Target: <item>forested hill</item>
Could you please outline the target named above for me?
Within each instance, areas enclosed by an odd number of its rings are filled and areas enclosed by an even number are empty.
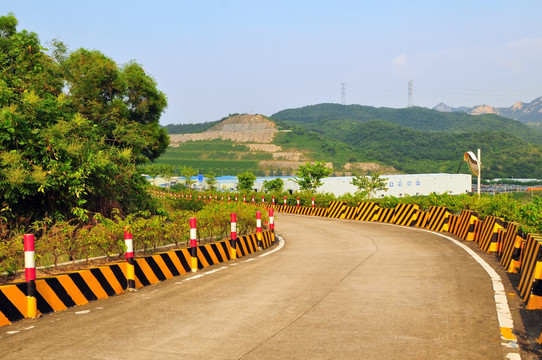
[[[184,134],[197,133],[201,133],[216,125],[223,120],[219,120],[215,121],[201,123],[179,124],[169,124],[165,126],[166,130],[167,130],[168,134]]]
[[[428,132],[410,129],[387,122],[377,120],[354,125],[347,131],[337,131],[333,137],[359,150],[361,159],[368,159],[392,166],[403,172],[410,173],[444,172],[455,173],[462,160],[464,152],[479,147],[483,149],[483,157],[485,176],[490,177],[542,177],[542,146],[529,143],[505,132],[490,132],[486,131],[465,133]],[[469,172],[463,163],[463,172]]]
[[[440,131],[452,133],[463,133],[477,131],[502,131],[532,143],[542,144],[542,132],[534,131],[526,125],[514,120],[491,114],[479,115],[471,115],[459,112],[447,113],[420,107],[414,107],[401,109],[385,108],[377,108],[368,106],[331,104],[330,103],[307,106],[300,108],[283,110],[272,115],[271,118],[283,122],[298,125],[317,132],[330,135],[338,131],[349,131],[350,127],[357,124],[375,120],[380,120],[396,124],[411,129],[431,132]]]

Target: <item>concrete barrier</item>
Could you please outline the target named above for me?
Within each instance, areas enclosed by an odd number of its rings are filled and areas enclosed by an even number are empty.
[[[538,235],[528,234],[526,239],[525,250],[521,257],[520,273],[521,277],[518,288],[520,295],[527,305],[527,309],[542,309],[542,236]]]
[[[516,223],[508,223],[504,240],[503,245],[502,252],[500,255],[500,262],[503,267],[506,271],[511,273],[515,273],[519,272],[521,264],[520,258],[526,242],[525,238],[525,234],[518,229],[520,224]]]
[[[483,221],[479,237],[476,241],[482,251],[487,252],[497,252],[498,250],[499,231],[504,230],[506,226],[503,220],[499,218],[491,216],[489,216]]]
[[[127,265],[125,261],[121,261],[98,267],[51,276],[36,279],[37,315],[64,310],[70,307],[84,305],[92,301],[105,298],[124,293],[127,288]],[[134,265],[135,271],[135,287],[139,288],[191,272],[191,255],[189,249],[178,249],[170,251],[163,252],[135,259]],[[0,327],[26,317],[27,309],[26,282],[17,282],[0,286]],[[219,242],[197,246],[198,269],[202,269],[231,259],[231,244],[229,238]],[[257,239],[255,234],[238,237],[237,257],[245,256],[256,252],[258,248]],[[274,236],[271,230],[262,231],[262,248],[268,248],[274,244]]]

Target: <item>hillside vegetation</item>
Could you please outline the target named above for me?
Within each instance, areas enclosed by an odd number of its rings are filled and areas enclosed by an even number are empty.
[[[469,173],[468,167],[462,163],[463,153],[482,148],[483,177],[487,179],[504,177],[527,178],[542,178],[542,134],[517,121],[494,115],[470,115],[458,112],[446,113],[418,107],[403,109],[379,108],[356,105],[321,104],[299,108],[280,111],[269,118],[254,115],[252,121],[262,118],[270,126],[269,119],[277,125],[267,145],[257,144],[257,137],[251,136],[247,129],[235,136],[230,132],[213,133],[210,126],[204,133],[172,135],[172,144],[178,148],[170,147],[157,162],[181,166],[192,166],[202,173],[212,171],[218,174],[234,175],[247,170],[258,175],[269,174],[292,174],[299,164],[308,161],[323,161],[333,164],[335,175],[345,175],[370,171],[381,171],[385,173],[457,173]],[[235,115],[221,121],[230,128],[242,127],[234,119],[251,117]],[[206,127],[213,123],[215,129],[221,124],[214,122],[202,124]],[[187,140],[174,140],[180,136]]]
[[[475,131],[503,131],[533,143],[542,144],[542,133],[534,132],[526,125],[514,120],[491,114],[477,115],[471,115],[460,112],[447,113],[420,107],[414,107],[401,109],[379,108],[357,105],[319,104],[295,109],[289,109],[281,111],[272,115],[273,119],[305,127],[305,128],[331,136],[336,129],[347,130],[349,125],[357,124],[377,120],[387,121],[410,129],[433,132],[465,133]]]
[[[344,143],[354,149],[348,158],[366,162],[374,161],[391,166],[404,173],[456,172],[460,164],[464,152],[481,148],[484,167],[483,177],[487,178],[504,177],[542,177],[542,150],[540,134],[531,130],[527,126],[516,121],[493,115],[483,115],[475,116],[462,113],[446,113],[420,108],[399,109],[377,108],[355,105],[322,104],[296,109],[285,110],[271,116],[283,126],[297,129],[301,128],[308,133],[314,132]],[[460,172],[467,173],[468,169],[463,166]],[[321,145],[323,154],[326,147],[325,142]]]

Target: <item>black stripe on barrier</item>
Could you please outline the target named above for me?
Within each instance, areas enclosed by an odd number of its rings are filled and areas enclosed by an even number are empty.
[[[230,240],[225,241],[219,242],[219,244],[222,248],[223,251],[226,255],[227,260],[231,260],[230,252],[228,247],[227,244]]]
[[[147,263],[157,278],[158,280],[163,281],[167,279],[167,278],[158,265],[155,260],[152,256],[150,256],[143,259],[147,262]]]
[[[121,286],[123,290],[126,290],[127,286],[127,280],[122,271],[119,265],[115,264],[115,265],[110,266],[110,268],[117,280]]]
[[[0,312],[3,313],[6,318],[11,322],[17,321],[23,319],[25,317],[17,308],[7,297],[2,291],[0,287]]]
[[[91,301],[99,299],[97,297],[87,284],[80,274],[78,273],[69,273],[66,275],[68,275],[88,301]]]
[[[179,276],[180,274],[178,270],[171,260],[169,253],[161,253],[160,256],[173,276]]]
[[[43,279],[47,284],[54,292],[57,296],[63,303],[66,307],[71,307],[76,306],[76,304],[73,300],[72,298],[67,292],[58,279],[59,278],[53,277],[49,277],[51,278],[47,278]]]
[[[190,263],[189,265],[188,262],[187,262],[182,250],[177,250],[174,252],[177,257],[181,263],[186,273],[191,271]]]
[[[199,249],[207,262],[209,265],[213,265],[215,264],[213,260],[209,254],[208,250],[203,246],[200,246]]]
[[[214,243],[210,245],[214,252],[216,257],[217,257],[219,263],[225,262],[224,261],[224,260],[218,249],[218,247],[216,243]]]
[[[102,287],[106,293],[109,297],[116,295],[116,293],[109,283],[109,282],[105,277],[99,268],[93,268],[89,270],[94,276]]]
[[[143,286],[147,286],[151,284],[141,269],[137,260],[134,263],[134,267],[135,275],[139,281],[140,281]]]
[[[49,304],[43,297],[40,293],[36,291],[35,298],[36,298],[37,306],[38,310],[43,314],[54,312],[54,310]]]

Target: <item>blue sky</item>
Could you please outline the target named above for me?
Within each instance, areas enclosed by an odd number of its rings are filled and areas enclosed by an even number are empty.
[[[542,50],[541,1],[323,1],[233,1],[162,1],[116,0],[70,1],[4,0],[0,6],[3,15],[13,11],[19,22],[18,28],[36,32],[44,45],[54,38],[64,41],[72,51],[81,47],[99,50],[120,64],[135,60],[156,80],[160,89],[167,94],[169,105],[161,120],[162,124],[193,123],[217,120],[231,113],[256,113],[270,115],[280,110],[327,102],[341,103],[341,83],[345,83],[345,103],[400,108],[407,106],[408,82],[413,81],[413,104],[430,108],[442,102],[452,106],[470,106],[484,104],[505,108],[519,101],[528,102],[542,95]]]

